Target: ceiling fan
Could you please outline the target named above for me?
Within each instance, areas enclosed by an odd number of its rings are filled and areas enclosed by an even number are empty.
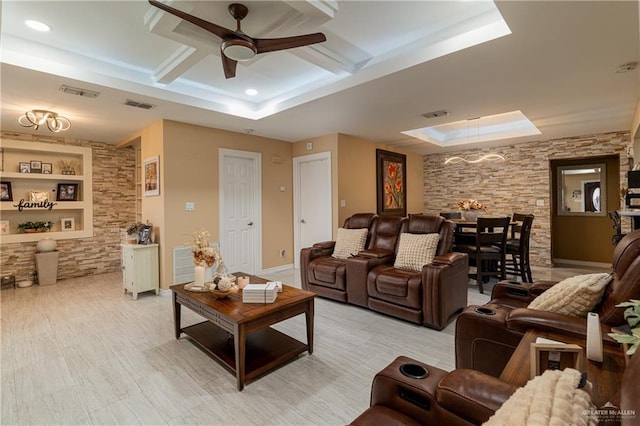
[[[252,38],[241,31],[241,20],[247,16],[248,8],[244,5],[237,3],[233,3],[228,6],[229,12],[237,23],[237,29],[233,31],[189,14],[154,0],[149,0],[150,4],[171,14],[181,18],[214,34],[222,39],[220,47],[224,74],[227,79],[235,77],[237,62],[250,60],[257,54],[305,46],[326,41],[324,33],[316,33],[298,36],[268,39]]]

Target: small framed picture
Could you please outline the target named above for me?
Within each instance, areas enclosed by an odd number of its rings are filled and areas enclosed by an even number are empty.
[[[0,201],[13,201],[12,195],[12,191],[11,182],[0,182]]]
[[[77,201],[78,197],[78,184],[59,183],[57,186],[57,190],[56,201]]]
[[[155,156],[144,161],[144,172],[143,176],[144,194],[145,197],[152,196],[156,196],[160,194],[159,171],[159,156]]]
[[[42,173],[42,163],[41,161],[37,161],[34,160],[30,161],[30,172],[33,173]]]
[[[9,234],[10,224],[11,223],[7,220],[1,220],[0,223],[0,235],[5,235]]]
[[[75,222],[74,218],[62,218],[61,221],[61,230],[64,231],[74,231],[75,229]]]
[[[150,243],[151,238],[151,234],[153,226],[151,225],[142,225],[139,231],[138,244],[142,244],[145,245]]]
[[[52,174],[52,163],[42,163],[42,174]]]
[[[20,162],[19,165],[19,172],[22,173],[31,173],[30,163],[26,162]]]

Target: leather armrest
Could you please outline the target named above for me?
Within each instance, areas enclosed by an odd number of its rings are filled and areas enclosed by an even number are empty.
[[[457,262],[461,262],[459,261],[468,255],[456,252],[451,252],[441,255],[435,256],[431,264],[441,264],[452,265]]]
[[[587,323],[586,319],[552,312],[523,308],[518,308],[511,311],[506,318],[506,324],[508,329],[518,331],[523,333],[530,329],[534,329],[562,334],[571,334],[580,337],[586,338],[587,330]],[[615,344],[615,342],[606,334],[611,332],[611,327],[605,324],[601,324],[602,337],[604,343]]]
[[[530,293],[531,283],[524,283],[509,281],[501,281],[494,286],[491,295],[492,302],[495,301],[500,304],[507,305],[515,307],[519,307],[527,305],[536,297]]]
[[[313,244],[313,248],[315,248],[325,250],[329,249],[333,250],[333,249],[335,246],[335,241],[326,241],[324,242],[320,242]]]
[[[515,391],[517,387],[478,371],[466,369],[457,369],[447,374],[440,382],[437,389],[437,402],[443,408],[475,424],[481,424],[489,419],[494,413]]]
[[[394,253],[388,250],[379,249],[370,249],[361,251],[357,253],[357,256],[362,257],[377,259],[391,259],[394,255]]]
[[[545,291],[547,290],[557,283],[556,281],[537,281],[533,283],[532,282],[530,291],[533,295],[537,296],[541,294]]]

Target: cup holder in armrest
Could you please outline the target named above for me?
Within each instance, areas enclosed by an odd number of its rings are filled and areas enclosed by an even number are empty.
[[[423,379],[427,377],[429,373],[426,369],[421,366],[415,364],[405,363],[400,366],[399,369],[402,374],[408,377],[416,379]]]
[[[484,307],[476,307],[475,310],[475,312],[483,315],[494,315],[497,313],[492,309]]]

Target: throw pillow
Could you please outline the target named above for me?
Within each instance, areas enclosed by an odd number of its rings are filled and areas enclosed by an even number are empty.
[[[532,379],[523,387],[519,388],[494,414],[483,426],[512,425],[535,425],[539,426],[562,425],[597,425],[597,418],[587,414],[596,408],[591,400],[590,394],[592,387],[589,382],[583,382],[582,374],[575,369],[567,368],[563,370],[546,370],[543,374]]]
[[[402,233],[400,236],[398,251],[394,265],[395,268],[412,270],[413,271],[421,271],[423,266],[431,263],[435,255],[437,249],[439,238],[439,234],[435,233],[427,234],[420,234]]]
[[[580,275],[568,278],[554,285],[532,301],[527,308],[581,317],[585,317],[600,301],[608,283],[612,280],[612,275],[608,273],[593,273],[595,274]]]
[[[356,255],[358,252],[363,250],[365,245],[368,232],[368,228],[354,229],[338,228],[336,240],[332,257],[342,259],[346,259],[352,255]]]

